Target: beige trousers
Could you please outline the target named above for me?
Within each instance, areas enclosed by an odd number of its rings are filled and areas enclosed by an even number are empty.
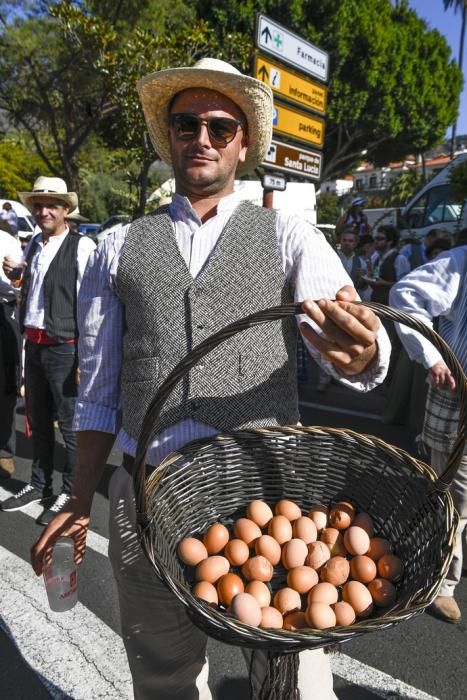
[[[467,541],[467,454],[464,454],[460,464],[458,472],[451,485],[450,490],[455,506],[458,511],[460,517],[459,524],[456,535],[456,540],[453,558],[445,579],[440,589],[439,595],[452,597],[456,586],[459,582],[462,575],[463,561],[463,548]],[[440,475],[445,467],[447,460],[447,454],[431,448],[431,465],[436,473]]]
[[[137,539],[135,528],[135,512],[132,479],[121,466],[114,472],[109,487],[110,515],[109,555],[118,587],[122,633],[133,680],[134,696],[136,700],[212,700],[208,685],[208,664],[206,656],[206,635],[193,625],[188,618],[184,607],[156,576],[147,560]],[[335,700],[329,658],[322,650],[305,651],[300,654],[299,683],[302,700]],[[252,673],[255,690],[260,687],[266,668],[266,654],[255,652]]]

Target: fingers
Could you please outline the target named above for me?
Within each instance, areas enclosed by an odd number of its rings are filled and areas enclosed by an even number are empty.
[[[351,302],[357,300],[357,295],[356,291],[354,287],[350,285],[346,285],[340,289],[336,294],[336,300],[341,301],[347,301]]]
[[[71,537],[75,543],[75,548],[74,559],[76,564],[80,564],[84,558],[86,547],[86,536],[89,523],[89,518],[82,517],[75,519],[71,513],[63,513],[54,518],[44,531],[41,536],[31,548],[31,564],[37,576],[42,574],[44,566],[51,564],[53,553],[53,547],[58,537],[63,536]]]

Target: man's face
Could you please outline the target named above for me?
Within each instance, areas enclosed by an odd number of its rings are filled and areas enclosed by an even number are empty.
[[[177,136],[175,128],[170,125],[168,135],[176,184],[177,192],[186,196],[192,195],[206,197],[214,195],[222,196],[233,191],[235,175],[238,164],[245,161],[248,142],[247,134],[243,128],[238,128],[233,139],[229,143],[223,144],[215,141],[209,134],[207,124],[202,122],[198,131],[190,140],[183,140]],[[172,104],[170,115],[181,114],[195,115],[204,120],[219,117],[236,120],[245,125],[245,118],[239,107],[224,95],[211,90],[198,88],[185,90],[177,96]]]
[[[340,240],[340,246],[341,250],[346,256],[350,256],[354,251],[357,245],[357,238],[354,234],[350,233],[343,233]]]
[[[378,252],[385,252],[390,246],[385,234],[378,231],[374,234],[375,250]]]
[[[3,209],[7,211],[10,211],[12,209],[12,205],[8,202],[5,202],[3,205]]]
[[[50,235],[63,232],[66,226],[65,217],[69,210],[67,206],[60,202],[52,198],[44,197],[35,198],[33,203],[32,212],[36,222],[41,229],[43,233]]]

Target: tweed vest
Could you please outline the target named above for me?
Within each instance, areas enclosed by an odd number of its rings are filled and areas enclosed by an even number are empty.
[[[193,279],[179,251],[167,206],[136,221],[129,228],[117,269],[116,290],[125,307],[126,327],[121,381],[122,393],[123,428],[134,440],[138,438],[148,406],[170,371],[194,347],[207,337],[232,322],[259,310],[292,301],[292,295],[283,270],[277,241],[275,212],[243,201],[233,213],[221,234],[211,255],[197,277]],[[190,417],[224,431],[247,427],[294,423],[299,420],[296,381],[296,322],[293,317],[282,322],[271,322],[246,330],[227,340],[206,355],[175,387],[165,404],[154,428],[157,433],[185,418]]]

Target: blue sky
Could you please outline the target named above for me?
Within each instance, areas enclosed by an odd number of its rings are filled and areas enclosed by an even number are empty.
[[[455,13],[453,7],[445,12],[443,0],[409,0],[409,6],[416,11],[417,15],[426,20],[430,29],[436,29],[445,36],[451,48],[452,55],[457,62],[459,56],[460,35],[461,27],[461,15],[459,10]],[[461,98],[459,109],[459,114],[457,124],[457,134],[467,134],[467,43],[465,40],[464,45],[463,69],[464,79],[464,88]],[[448,131],[448,136],[451,137],[451,127]]]

